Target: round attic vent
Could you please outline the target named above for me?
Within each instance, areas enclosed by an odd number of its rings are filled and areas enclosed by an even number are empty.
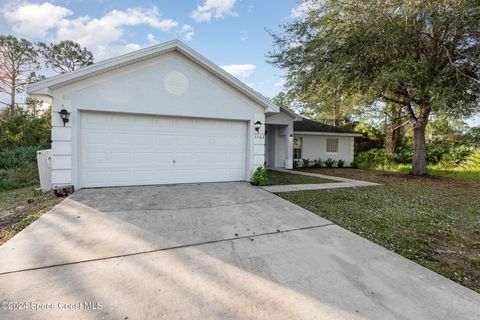
[[[164,77],[164,85],[166,90],[171,93],[177,95],[179,95],[183,93],[187,90],[188,86],[188,80],[184,74],[180,72],[176,71],[172,71],[167,73]]]

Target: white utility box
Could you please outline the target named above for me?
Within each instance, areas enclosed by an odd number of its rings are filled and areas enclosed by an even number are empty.
[[[48,191],[52,189],[51,174],[52,170],[51,161],[51,150],[38,150],[37,153],[37,159],[38,169],[40,181],[41,190],[44,192]]]

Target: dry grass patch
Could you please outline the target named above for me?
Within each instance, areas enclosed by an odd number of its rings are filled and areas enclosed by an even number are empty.
[[[50,192],[45,193],[38,191],[36,187],[27,187],[8,191],[0,192],[0,245],[7,241],[34,221],[43,214],[51,209],[55,205],[61,201],[62,199],[55,196]]]

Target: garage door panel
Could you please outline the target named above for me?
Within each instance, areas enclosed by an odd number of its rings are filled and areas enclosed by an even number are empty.
[[[108,135],[106,133],[96,132],[90,132],[86,137],[86,142],[89,144],[99,144],[103,145],[107,143],[108,139]]]
[[[108,143],[112,145],[126,145],[128,146],[131,142],[131,136],[125,133],[110,133],[108,136]]]
[[[146,146],[144,145],[150,146],[154,145],[154,136],[151,134],[145,133],[141,133],[143,134],[132,134],[132,147],[139,146]]]
[[[245,180],[246,142],[246,122],[188,118],[177,118],[152,116],[99,113],[82,113],[81,141],[82,155],[81,172],[82,186],[85,187],[200,182]]]
[[[124,169],[120,169],[112,168],[112,169],[108,171],[108,183],[111,184],[117,184],[121,185],[128,184],[130,180],[131,182],[132,175],[131,170],[128,168]]]
[[[108,117],[108,120],[113,127],[118,128],[119,128],[130,125],[131,123],[131,119],[130,117],[125,115],[125,116],[120,115],[118,116],[112,117]]]
[[[195,120],[190,118],[184,118],[182,119],[176,119],[175,123],[177,128],[180,129],[190,130],[195,127]]]
[[[156,117],[155,120],[156,129],[159,131],[166,131],[164,130],[170,131],[175,126],[175,122],[174,118],[166,118]]]
[[[197,146],[201,146],[208,147],[212,145],[212,139],[210,136],[206,136],[202,135],[203,136],[196,136],[195,139],[195,143]]]
[[[150,129],[156,128],[156,123],[155,118],[154,118],[150,116],[138,116],[134,118],[131,118],[134,120],[130,122],[133,127],[138,127],[143,131],[152,130]]]
[[[84,128],[90,128],[88,129],[96,128],[100,128],[100,129],[105,127],[105,125],[111,123],[110,118],[108,115],[100,113],[91,113],[87,114],[83,114],[83,122]]]
[[[173,166],[173,161],[175,157],[173,153],[171,152],[157,152],[155,155],[154,163],[158,165],[156,166],[163,166],[167,165],[170,166],[168,167]]]
[[[99,170],[91,169],[87,172],[86,173],[85,177],[87,180],[92,185],[90,186],[95,186],[99,184],[99,183],[103,183],[108,180],[109,176],[107,170]]]
[[[86,156],[86,165],[91,166],[95,166],[96,164],[107,163],[108,161],[108,153],[106,152],[99,152],[91,151],[93,152],[89,152]]]
[[[131,156],[130,152],[110,152],[109,157],[109,161],[115,163],[121,163],[128,162],[131,160]]]
[[[163,134],[157,133],[155,136],[155,144],[161,146],[169,146],[173,143],[171,142],[174,141],[175,137],[174,135],[167,134]]]
[[[175,143],[180,146],[190,146],[194,144],[195,138],[193,135],[179,135],[175,137]]]

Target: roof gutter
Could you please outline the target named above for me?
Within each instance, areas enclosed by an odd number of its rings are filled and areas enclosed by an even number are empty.
[[[362,137],[363,135],[359,133],[342,133],[328,132],[324,132],[304,131],[295,131],[294,129],[294,134],[303,135],[308,135],[327,136],[339,136],[358,137]]]

